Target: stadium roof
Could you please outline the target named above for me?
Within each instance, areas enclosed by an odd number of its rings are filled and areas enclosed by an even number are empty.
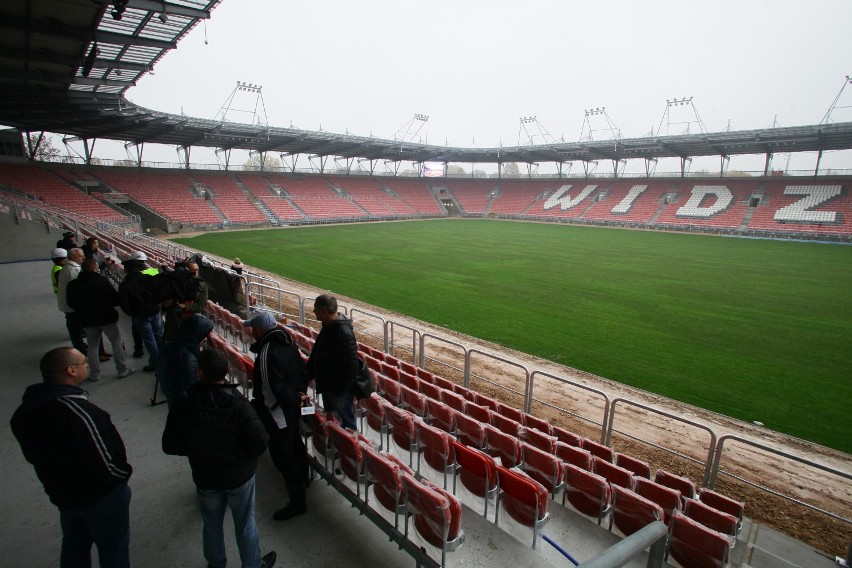
[[[852,149],[852,122],[743,131],[483,148],[449,147],[335,133],[214,121],[160,112],[131,104],[123,95],[132,86],[219,4],[220,0],[34,0],[4,0],[0,5],[0,123],[27,131],[55,132],[87,139],[111,139],[131,142],[247,150],[295,155],[302,154],[356,159],[423,162],[520,163],[677,158]]]

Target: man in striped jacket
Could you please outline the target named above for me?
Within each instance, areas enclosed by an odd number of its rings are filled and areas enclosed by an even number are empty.
[[[108,413],[88,401],[87,393],[80,387],[89,374],[87,357],[74,348],[64,347],[51,350],[42,357],[40,365],[43,383],[30,385],[25,391],[22,403],[11,418],[11,427],[27,461],[32,464],[51,502],[59,508],[63,535],[60,567],[91,565],[91,544],[97,545],[101,566],[129,567],[129,504],[131,495],[127,482],[133,470],[127,462],[125,446]]]

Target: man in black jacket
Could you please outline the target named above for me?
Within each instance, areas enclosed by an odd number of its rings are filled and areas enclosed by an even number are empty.
[[[302,401],[307,399],[306,392],[308,381],[306,368],[298,349],[285,329],[278,326],[274,317],[269,312],[262,312],[251,319],[243,321],[243,325],[250,327],[255,341],[249,349],[256,354],[253,375],[253,404],[270,437],[269,451],[273,462],[284,478],[289,497],[289,503],[274,513],[275,520],[285,520],[306,513],[306,486],[309,474],[309,464],[307,452],[300,434],[301,407]]]
[[[63,536],[60,567],[89,566],[91,562],[91,545],[97,545],[101,566],[129,567],[129,505],[131,493],[127,483],[133,470],[126,460],[125,446],[107,413],[88,401],[87,393],[80,387],[88,375],[87,358],[74,348],[64,347],[48,351],[39,362],[43,383],[31,385],[25,391],[22,403],[11,418],[11,427],[27,461],[32,464],[51,502],[59,508]]]
[[[166,454],[188,456],[196,488],[199,507],[203,521],[203,551],[209,567],[224,568],[227,561],[223,530],[223,523],[226,506],[231,509],[242,566],[252,568],[271,568],[277,559],[274,551],[262,557],[255,519],[255,474],[259,455],[265,451],[269,437],[248,400],[237,391],[237,385],[224,382],[229,366],[224,352],[214,349],[201,351],[198,362],[198,381],[189,388],[184,399],[177,400],[170,409],[162,439],[162,448]]]
[[[126,276],[118,288],[121,310],[132,318],[132,325],[134,333],[134,354],[141,352],[141,346],[136,349],[136,335],[138,334],[148,351],[149,357],[148,364],[143,367],[143,371],[152,372],[156,370],[160,344],[162,343],[163,329],[163,323],[160,313],[160,306],[158,301],[144,285],[142,280],[150,277],[145,265],[147,256],[137,250],[124,265]]]
[[[114,359],[119,378],[124,378],[136,372],[126,364],[126,353],[121,333],[117,324],[119,315],[115,307],[119,305],[119,294],[107,278],[99,274],[99,264],[93,259],[86,259],[82,265],[82,270],[76,278],[68,283],[66,293],[68,305],[75,311],[80,324],[84,328],[88,341],[88,349],[87,356],[90,368],[89,381],[98,381],[100,374],[100,363],[99,350],[102,334],[106,336],[112,347]]]
[[[324,294],[317,297],[314,304],[314,313],[323,326],[317,337],[307,364],[309,376],[316,381],[316,387],[323,397],[323,406],[327,412],[337,413],[344,428],[356,429],[354,410],[354,386],[359,370],[359,361],[357,357],[357,342],[352,325],[352,320],[339,313],[336,297]]]

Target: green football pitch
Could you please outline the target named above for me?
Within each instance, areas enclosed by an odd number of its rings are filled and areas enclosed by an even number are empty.
[[[208,234],[177,241],[187,246],[244,262],[280,275],[493,342],[746,421],[760,421],[769,428],[852,453],[849,418],[852,401],[852,246],[487,220],[452,220],[358,224]]]

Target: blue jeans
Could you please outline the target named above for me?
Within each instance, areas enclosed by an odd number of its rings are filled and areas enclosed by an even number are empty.
[[[61,568],[89,568],[91,564],[91,547],[93,543],[97,546],[101,568],[129,568],[129,507],[131,492],[127,484],[123,483],[116,486],[97,503],[84,510],[72,510],[60,508],[60,523],[63,534],[60,563]]]
[[[160,344],[161,346],[163,331],[163,323],[159,314],[151,316],[132,316],[132,324],[135,330],[140,334],[146,349],[148,350],[149,357],[148,364],[156,368]]]
[[[243,568],[260,568],[261,554],[257,529],[255,521],[255,475],[240,486],[233,489],[211,490],[197,489],[197,496],[203,523],[203,544],[204,556],[211,568],[225,568],[227,561],[223,529],[223,524],[226,506],[230,508],[234,524],[236,540]]]
[[[341,395],[326,393],[322,393],[323,399],[323,408],[328,413],[332,413],[337,416],[344,428],[348,428],[353,430],[357,429],[354,408],[354,397],[353,388],[350,388]]]

